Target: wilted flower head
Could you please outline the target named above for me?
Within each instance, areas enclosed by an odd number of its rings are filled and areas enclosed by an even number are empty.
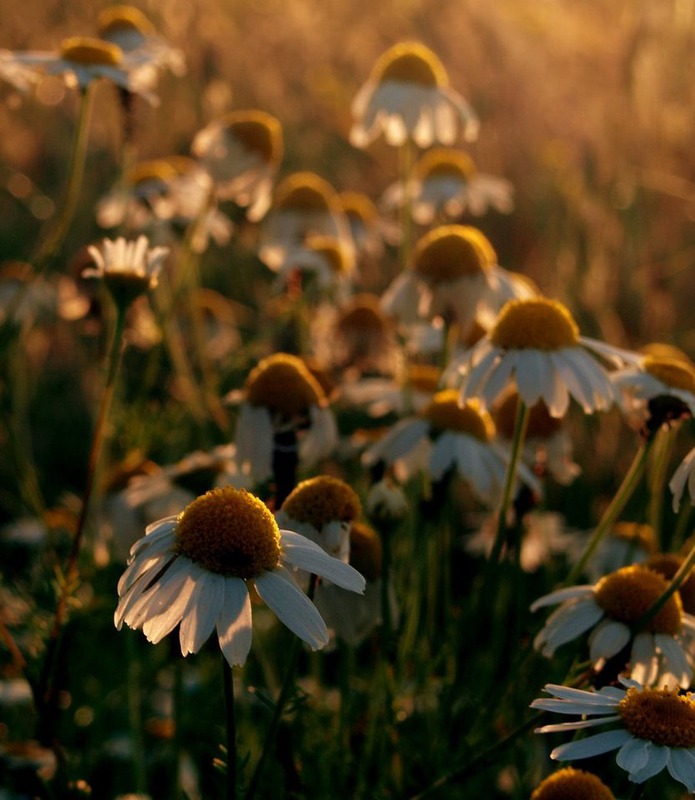
[[[435,143],[452,145],[460,135],[469,140],[477,138],[478,119],[465,99],[449,87],[447,73],[439,58],[426,46],[417,42],[402,42],[393,46],[378,59],[368,79],[355,96],[352,106],[354,121],[349,138],[356,147],[365,147],[383,132],[386,144],[400,146],[410,139],[418,146],[425,148]]]

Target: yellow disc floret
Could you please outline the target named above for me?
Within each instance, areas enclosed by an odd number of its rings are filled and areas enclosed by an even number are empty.
[[[530,800],[615,800],[613,793],[596,775],[585,771],[567,767],[551,775],[539,784],[533,792]]]
[[[460,403],[458,390],[453,389],[447,389],[437,393],[421,413],[423,417],[429,421],[434,431],[441,432],[448,430],[467,434],[483,442],[487,442],[494,436],[495,428],[491,417],[478,403],[475,399],[470,400],[464,404]]]
[[[112,33],[124,30],[134,30],[146,37],[155,34],[154,27],[146,16],[138,8],[128,5],[115,5],[102,10],[98,17],[97,28],[100,36],[107,38]]]
[[[272,514],[262,501],[244,490],[238,490],[232,487],[223,487],[208,492],[190,503],[179,516],[176,528],[176,546],[177,552],[212,572],[247,579],[255,577],[277,566],[280,554],[280,536],[278,527]]]
[[[318,254],[324,258],[331,270],[335,275],[348,274],[352,271],[353,263],[349,253],[339,240],[331,236],[323,236],[315,235],[308,238],[305,245],[308,250]]]
[[[610,536],[616,539],[622,540],[632,545],[643,549],[650,553],[654,553],[657,549],[658,544],[655,531],[651,525],[629,521],[619,521],[614,524],[610,531]],[[654,570],[662,574],[660,570]]]
[[[282,160],[283,146],[282,129],[278,120],[271,115],[260,110],[249,110],[247,111],[233,111],[224,116],[220,121],[223,127],[227,128],[234,138],[241,142],[246,149],[261,156],[263,160],[269,163],[278,163]]]
[[[685,556],[674,553],[655,553],[647,558],[643,565],[663,576],[666,580],[670,581],[676,574],[685,560]],[[684,611],[689,614],[695,614],[695,570],[691,569],[688,575],[679,586],[678,590],[683,606]]]
[[[274,412],[278,412],[290,416],[305,414],[310,406],[325,404],[325,395],[320,385],[311,373],[303,360],[290,354],[278,353],[263,359],[251,372],[245,382],[246,396],[249,403],[255,406],[263,406]]]
[[[354,298],[350,304],[341,314],[337,322],[337,329],[341,334],[349,336],[353,334],[367,334],[373,336],[383,336],[389,328],[388,322],[381,310],[378,298],[374,295],[366,294],[360,294]]]
[[[408,365],[406,374],[404,380],[406,386],[425,393],[434,393],[438,388],[441,377],[441,370],[437,367],[427,364],[412,363]]]
[[[417,164],[415,170],[416,176],[421,180],[436,177],[455,177],[465,182],[471,178],[476,172],[475,164],[468,154],[453,148],[434,148],[426,153]]]
[[[282,508],[290,518],[299,522],[308,522],[320,531],[324,525],[332,521],[353,522],[361,512],[361,503],[357,494],[347,483],[336,477],[322,475],[300,482],[284,501]]]
[[[453,225],[445,225],[434,229],[423,236],[417,243],[413,260],[413,269],[422,277],[434,283],[444,283],[466,276],[471,276],[485,272],[494,264],[494,250],[485,246],[485,237],[471,226]]]
[[[67,61],[87,65],[98,65],[117,66],[122,62],[122,50],[116,45],[94,37],[71,37],[61,42],[61,57]]]
[[[667,589],[668,581],[661,575],[640,565],[632,565],[620,569],[600,579],[595,588],[595,600],[610,618],[628,624],[635,623],[644,616]],[[676,591],[646,625],[650,632],[674,635],[680,633],[682,626],[682,600]]]
[[[649,355],[644,358],[643,365],[644,370],[669,388],[687,391],[695,395],[695,367],[684,360]]]
[[[492,344],[504,349],[524,349],[529,348],[546,351],[558,350],[563,348],[577,346],[579,339],[579,329],[568,309],[560,302],[545,298],[533,298],[508,301],[501,310],[490,334]]]
[[[407,41],[396,44],[384,53],[377,61],[372,71],[371,79],[378,83],[393,81],[419,84],[425,86],[439,87],[446,86],[448,82],[446,70],[437,56],[427,47],[421,43]]]
[[[640,690],[632,686],[618,705],[618,711],[626,729],[637,738],[649,741],[661,746],[677,748],[695,748],[695,703],[690,692],[683,695],[666,690],[647,688]]]
[[[291,175],[284,179],[277,187],[275,196],[274,205],[276,209],[309,211],[334,211],[339,202],[335,191],[328,182],[312,172],[299,172]]]
[[[369,197],[365,194],[361,192],[346,191],[339,193],[338,197],[341,207],[348,218],[358,220],[366,224],[372,224],[378,217],[378,212],[376,207]]]

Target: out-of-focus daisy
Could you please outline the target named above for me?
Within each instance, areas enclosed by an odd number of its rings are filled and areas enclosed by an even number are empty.
[[[587,573],[592,581],[596,582],[602,577],[623,567],[633,564],[645,563],[651,554],[655,554],[658,548],[658,544],[655,531],[651,525],[628,521],[619,521],[614,524],[600,543],[587,565]],[[582,543],[582,550],[586,544]]]
[[[402,415],[421,411],[430,401],[439,387],[442,371],[432,365],[412,363],[407,365],[403,375],[398,375],[394,378],[380,377],[364,377],[354,381],[346,381],[340,385],[339,398],[341,402],[364,408],[372,417],[379,417],[391,413]]]
[[[335,421],[323,389],[301,358],[288,354],[278,353],[263,359],[249,374],[243,387],[235,439],[238,462],[243,470],[249,469],[254,480],[261,482],[267,480],[272,474],[273,451],[277,443],[276,438],[288,434],[298,439],[298,453],[301,465],[306,468],[332,453],[337,443],[337,430]]]
[[[401,420],[380,440],[366,450],[363,455],[363,461],[368,467],[382,461],[389,465],[394,465],[405,479],[417,469],[425,469],[433,481],[439,481],[450,471],[454,471],[469,483],[475,494],[484,502],[493,503],[504,482],[506,466],[506,453],[494,443],[494,424],[489,414],[480,407],[475,399],[460,405],[456,389],[439,391],[417,416]]]
[[[547,471],[559,484],[568,485],[581,473],[581,468],[572,460],[572,440],[561,418],[551,416],[544,402],[540,399],[529,410],[524,449],[522,457],[527,466],[537,473],[543,474]],[[513,440],[515,423],[518,407],[518,395],[513,390],[501,398],[492,411],[498,435],[508,448]]]
[[[139,94],[152,103],[157,103],[157,98],[151,91],[151,80],[148,68],[130,62],[125,58],[122,49],[117,45],[99,38],[78,36],[64,39],[58,52],[36,51],[13,52],[11,58],[5,57],[5,65],[9,69],[12,64],[35,68],[41,75],[57,75],[62,76],[67,86],[84,91],[91,82],[100,79],[109,80],[117,86],[134,94]]]
[[[352,247],[349,226],[336,191],[328,182],[313,172],[295,172],[283,179],[275,189],[271,208],[264,218],[261,226],[259,256],[270,268],[276,270],[281,267],[288,251],[303,245],[308,238],[316,235],[333,237],[348,247]]]
[[[349,559],[350,549],[350,528],[361,512],[361,502],[356,492],[344,481],[338,478],[326,475],[320,475],[300,482],[286,498],[276,515],[276,520],[281,527],[293,530],[315,542],[331,555],[347,563]]]
[[[570,396],[576,399],[586,413],[607,409],[615,400],[615,389],[604,367],[593,355],[599,355],[619,365],[635,360],[635,355],[580,335],[577,325],[568,309],[559,301],[539,297],[509,301],[500,312],[492,329],[469,352],[460,366],[462,374],[462,398],[480,397],[487,406],[492,405],[513,379],[519,395],[528,407],[542,399],[553,417],[563,417],[567,410]]]
[[[431,318],[440,316],[457,321],[462,328],[466,329],[476,316],[481,300],[495,283],[496,265],[496,256],[489,241],[480,231],[470,226],[446,225],[431,230],[417,241],[412,260],[412,269],[403,272],[391,285],[382,298],[382,304],[385,311],[407,324],[419,317]]]
[[[0,49],[0,79],[5,81],[12,85],[16,90],[23,92],[27,92],[36,86],[41,80],[41,74],[31,66],[18,62],[11,51],[4,49]]]
[[[551,753],[551,758],[559,761],[583,759],[617,750],[616,764],[628,773],[629,780],[635,783],[642,783],[666,769],[673,778],[684,785],[689,793],[695,792],[695,699],[690,693],[682,694],[664,688],[646,688],[634,681],[625,681],[626,688],[604,687],[598,691],[588,691],[551,684],[544,687],[550,698],[538,698],[531,703],[531,707],[557,713],[580,716],[581,720],[547,725],[537,728],[536,733],[572,732],[606,724],[612,725],[610,730],[588,736],[556,747]]]
[[[97,20],[97,29],[99,37],[120,47],[129,63],[153,67],[153,81],[156,76],[156,70],[167,69],[177,76],[182,76],[186,70],[184,57],[182,51],[170,45],[156,31],[154,26],[141,10],[131,5],[120,4],[105,8],[101,11]]]
[[[612,373],[611,378],[620,390],[622,408],[628,420],[639,430],[646,425],[653,430],[658,430],[662,425],[669,424],[685,417],[691,417],[695,412],[695,366],[686,358],[676,358],[665,356],[647,354],[640,357],[638,363],[623,368]]]
[[[247,208],[246,214],[249,220],[256,222],[264,216],[271,203],[273,182],[283,156],[283,139],[281,125],[276,118],[260,110],[245,110],[231,112],[211,122],[194,136],[191,150],[214,180],[219,199],[230,199],[239,205]]]
[[[633,628],[667,589],[668,581],[660,574],[641,565],[631,565],[604,576],[596,584],[567,587],[541,597],[532,604],[531,611],[559,604],[536,637],[533,645],[547,657],[551,657],[557,648],[589,631],[589,654],[595,669],[600,670],[606,662],[630,645],[629,665],[631,677],[644,685],[689,688],[692,678],[692,666],[686,654],[695,633],[695,618],[684,612],[679,593],[674,593],[643,629],[635,633]]]
[[[452,148],[434,148],[424,154],[415,165],[413,177],[406,187],[399,181],[387,188],[381,199],[380,205],[384,210],[397,209],[409,202],[413,219],[420,225],[431,225],[434,221],[456,220],[466,212],[474,216],[481,216],[491,208],[502,213],[510,213],[513,208],[513,188],[507,180],[478,172],[471,157],[462,151]]]
[[[346,217],[357,257],[366,257],[377,260],[383,253],[385,240],[392,242],[397,239],[397,233],[396,226],[391,224],[381,216],[377,208],[370,198],[365,193],[354,191],[339,192],[338,198],[342,209]]]
[[[85,277],[96,277],[102,279],[105,285],[118,304],[130,302],[156,285],[163,262],[169,251],[164,247],[149,248],[149,242],[146,236],[141,236],[132,242],[120,237],[115,240],[103,239],[102,249],[90,245],[88,249],[95,266],[86,268],[81,274]]]
[[[354,276],[354,260],[352,250],[337,238],[330,236],[312,235],[302,244],[288,249],[278,270],[278,282],[287,289],[297,284],[303,298],[315,303],[325,300],[341,304],[345,302],[351,293]]]
[[[350,132],[350,141],[357,147],[364,148],[382,133],[388,145],[400,146],[410,139],[419,147],[425,148],[437,143],[451,145],[461,136],[468,140],[476,139],[479,122],[474,111],[464,98],[449,87],[446,70],[437,56],[422,43],[405,41],[394,45],[378,59],[365,83],[359,90],[352,103],[353,125]]]
[[[215,629],[224,655],[230,665],[244,665],[250,648],[252,632],[251,604],[248,582],[252,581],[256,592],[286,626],[316,650],[328,642],[327,629],[318,611],[294,581],[288,567],[305,569],[351,591],[363,592],[365,579],[351,567],[327,555],[321,548],[295,532],[279,529],[272,514],[260,500],[244,490],[226,487],[211,491],[193,501],[177,516],[167,517],[148,527],[146,534],[132,549],[130,563],[118,584],[119,603],[114,616],[115,625],[141,629],[150,642],[157,643],[180,624],[179,636],[182,654],[196,653]]]
[[[674,577],[685,561],[686,555],[675,553],[652,553],[644,562],[645,566],[660,574],[669,581]],[[679,586],[678,590],[683,604],[683,609],[687,613],[695,615],[695,572],[692,568],[688,575]],[[686,544],[689,551],[692,542]],[[687,553],[685,546],[682,553]]]
[[[557,771],[546,778],[536,787],[531,795],[530,800],[575,800],[615,800],[615,796],[599,777],[589,772],[567,767]]]

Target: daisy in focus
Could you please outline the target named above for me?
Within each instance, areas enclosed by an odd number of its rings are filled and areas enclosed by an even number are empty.
[[[276,118],[260,110],[232,111],[213,121],[195,135],[190,150],[215,181],[217,196],[221,199],[230,199],[247,210],[246,215],[250,221],[257,222],[264,216],[271,204],[273,183],[283,155],[283,139],[281,125]]]
[[[558,301],[539,297],[510,301],[502,308],[493,327],[470,351],[458,366],[462,375],[461,394],[463,400],[478,396],[486,406],[491,406],[514,379],[521,400],[529,407],[542,399],[552,417],[563,417],[567,411],[570,397],[574,398],[586,413],[608,409],[616,399],[616,390],[605,369],[594,355],[598,355],[619,365],[636,360],[635,355],[580,335],[578,326],[567,308]]]
[[[685,613],[679,593],[675,592],[637,634],[634,628],[667,589],[668,581],[659,573],[640,565],[631,565],[604,576],[596,584],[574,586],[560,589],[538,599],[530,606],[532,610],[558,605],[534,640],[534,647],[549,659],[559,647],[588,632],[589,656],[595,670],[600,671],[608,660],[629,648],[624,663],[629,664],[630,677],[644,685],[671,688],[688,688],[692,680],[692,662],[689,656],[695,634],[695,617]]]
[[[382,133],[387,144],[399,147],[411,139],[418,147],[426,148],[436,143],[451,145],[461,136],[470,141],[476,138],[478,130],[478,119],[472,108],[462,96],[450,88],[447,73],[439,58],[427,47],[417,42],[401,42],[390,48],[377,60],[368,79],[358,92],[352,103],[353,125],[350,132],[350,141],[355,147],[364,148]]]
[[[353,568],[329,556],[319,547],[295,532],[279,529],[272,514],[260,500],[243,490],[226,487],[211,491],[193,501],[177,516],[167,517],[148,527],[145,537],[133,546],[129,565],[118,583],[119,602],[113,619],[118,630],[124,624],[143,631],[148,640],[155,645],[180,624],[179,637],[182,654],[196,653],[215,630],[224,657],[231,666],[244,664],[251,646],[252,623],[249,581],[261,598],[286,626],[313,649],[319,649],[328,642],[327,627],[316,608],[293,580],[290,569],[299,568],[328,579],[347,590],[363,592],[365,579]]]
[[[635,681],[623,681],[625,688],[604,687],[598,691],[588,691],[551,684],[543,688],[552,697],[535,699],[530,707],[557,713],[580,716],[581,720],[545,725],[536,729],[537,733],[571,732],[607,724],[612,726],[610,730],[590,735],[556,747],[551,753],[551,758],[559,761],[583,759],[617,750],[616,764],[628,773],[629,780],[635,783],[642,783],[666,769],[673,778],[684,785],[689,793],[695,792],[695,699],[691,693],[681,694],[664,688],[645,688]]]

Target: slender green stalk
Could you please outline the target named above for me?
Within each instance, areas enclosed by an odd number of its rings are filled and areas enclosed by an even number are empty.
[[[638,620],[637,625],[639,629],[645,626],[661,609],[689,576],[692,569],[695,564],[695,546],[693,546],[688,555],[679,568],[660,597],[655,602],[649,610]]]
[[[564,582],[564,585],[572,584],[582,573],[586,565],[598,546],[616,521],[634,492],[645,470],[649,454],[654,438],[650,437],[642,442],[622,483],[603,515],[577,563],[573,566]]]
[[[662,536],[663,509],[666,484],[670,459],[677,429],[672,426],[664,426],[658,430],[655,436],[655,443],[652,451],[651,464],[651,471],[649,477],[649,522],[655,533],[657,542],[661,542]]]
[[[145,794],[147,786],[146,780],[144,736],[142,721],[141,670],[141,664],[136,643],[136,636],[134,632],[127,630],[126,635],[127,659],[127,691],[129,724],[132,747],[132,762],[134,786],[136,794]]]
[[[183,664],[172,644],[173,674],[173,685],[172,698],[174,725],[171,756],[173,771],[171,783],[172,787],[171,795],[172,800],[181,800],[184,796],[181,784],[182,769],[181,769],[183,746],[183,712],[184,708],[183,691]]]
[[[236,739],[236,726],[233,669],[222,655],[223,677],[225,700],[226,728],[227,763],[226,776],[226,800],[236,800],[237,794],[237,762]]]

